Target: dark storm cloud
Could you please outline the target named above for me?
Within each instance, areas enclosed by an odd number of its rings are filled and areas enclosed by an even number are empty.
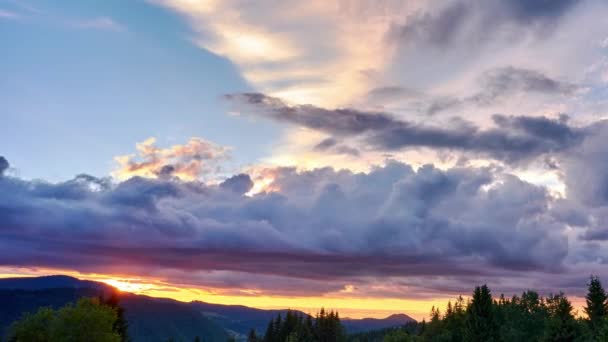
[[[249,197],[241,195],[252,186],[248,175],[237,175],[216,186],[170,179],[146,179],[136,177],[118,184],[84,175],[69,181],[57,184],[0,177],[0,265],[41,266],[100,272],[127,270],[180,270],[184,272],[219,270],[316,280],[360,277],[489,274],[493,269],[514,270],[559,270],[567,253],[564,226],[553,220],[547,208],[549,197],[545,190],[508,175],[496,175],[489,169],[455,169],[443,171],[428,165],[416,171],[406,164],[392,162],[365,175],[326,168],[303,172],[290,168],[270,169],[275,178],[272,186],[281,191]]]
[[[512,35],[516,32],[520,35],[530,32],[537,34],[545,34],[553,28],[557,20],[582,1],[576,0],[518,0],[512,1],[490,0],[459,0],[442,7],[436,6],[431,8],[434,12],[419,12],[406,18],[405,23],[394,27],[389,34],[390,39],[400,41],[408,45],[428,44],[441,48],[446,48],[457,43],[461,43],[476,45],[507,35]]]
[[[279,99],[256,93],[227,95],[228,99],[247,105],[252,113],[283,122],[294,124],[321,131],[337,136],[359,137],[376,150],[396,150],[415,147],[425,147],[458,150],[483,154],[497,159],[513,161],[531,158],[547,153],[560,151],[579,143],[582,133],[576,128],[570,127],[566,122],[547,118],[495,116],[494,120],[497,124],[496,128],[481,129],[471,124],[455,125],[448,127],[427,126],[399,119],[387,113],[364,112],[353,109],[326,109],[310,105],[287,105]]]

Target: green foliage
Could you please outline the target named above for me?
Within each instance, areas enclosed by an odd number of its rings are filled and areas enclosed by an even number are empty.
[[[544,340],[545,341],[563,342],[574,341],[581,336],[581,329],[579,324],[572,313],[573,307],[567,298],[561,293],[557,295],[549,296],[546,300],[546,305],[549,316],[545,333]]]
[[[545,332],[545,328],[548,317],[548,313],[543,298],[537,293],[533,291],[525,291],[520,297],[515,295],[510,300],[502,296],[496,303],[496,309],[500,340],[503,341],[541,341]]]
[[[34,314],[26,314],[21,320],[14,322],[9,329],[8,340],[18,342],[53,342],[57,341],[76,342],[82,341],[99,342],[121,342],[121,337],[114,329],[114,325],[117,319],[117,314],[115,310],[108,306],[100,303],[98,299],[91,299],[81,298],[76,305],[69,304],[55,311],[49,308],[41,308]]]
[[[24,315],[22,319],[13,323],[9,329],[9,332],[7,336],[7,340],[17,342],[23,341],[32,342],[43,342],[50,341],[50,333],[49,328],[55,317],[55,312],[51,308],[45,307],[39,309],[36,313],[32,314],[28,313]]]

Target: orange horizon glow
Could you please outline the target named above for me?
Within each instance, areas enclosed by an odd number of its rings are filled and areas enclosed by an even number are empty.
[[[321,307],[338,311],[341,317],[358,318],[384,318],[393,314],[403,313],[417,320],[421,320],[428,317],[431,307],[435,306],[443,308],[452,297],[427,299],[423,300],[415,299],[362,297],[332,295],[318,296],[251,295],[257,291],[242,289],[243,295],[230,295],[222,294],[222,289],[201,288],[175,285],[168,282],[157,279],[124,275],[89,274],[66,270],[48,269],[14,268],[7,270],[0,269],[0,278],[17,277],[34,277],[60,274],[74,277],[79,279],[103,282],[125,292],[159,298],[168,298],[183,302],[200,301],[216,304],[229,305],[242,305],[262,309],[291,309],[298,310],[314,315]]]
[[[346,317],[355,319],[366,318],[385,318],[393,314],[405,314],[419,321],[428,320],[431,307],[438,307],[443,312],[448,302],[456,297],[452,295],[427,299],[381,298],[376,297],[328,295],[324,296],[308,296],[252,295],[257,291],[247,290],[240,290],[244,295],[230,295],[222,294],[222,289],[208,289],[175,285],[162,280],[124,275],[86,274],[73,271],[44,269],[15,269],[5,272],[0,267],[0,278],[23,277],[33,277],[53,275],[66,275],[80,279],[102,282],[114,287],[123,292],[159,298],[168,298],[182,302],[201,301],[214,304],[229,305],[241,305],[261,309],[295,309],[313,315],[321,308],[337,310],[342,318]],[[584,298],[574,297],[569,297],[579,317],[583,313]]]

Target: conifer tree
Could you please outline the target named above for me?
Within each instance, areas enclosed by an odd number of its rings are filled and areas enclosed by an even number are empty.
[[[487,285],[475,288],[472,300],[467,309],[466,326],[465,334],[467,341],[476,342],[491,342],[497,340],[497,326],[494,315],[493,299],[492,298],[491,293]]]
[[[275,340],[275,320],[273,319],[272,318],[268,324],[264,337],[264,342],[274,342]]]
[[[572,313],[573,307],[563,293],[557,294],[559,295],[550,296],[546,299],[549,316],[549,321],[545,332],[544,341],[559,342],[569,342],[576,341],[581,334],[578,324]]]
[[[113,328],[118,333],[121,338],[121,342],[129,342],[130,340],[128,333],[128,323],[125,317],[125,313],[123,308],[119,303],[120,299],[117,293],[113,291],[107,299],[103,302],[115,310],[118,318],[115,322]]]
[[[604,320],[607,314],[607,303],[608,297],[598,277],[596,276],[591,276],[588,285],[588,292],[586,296],[586,306],[584,310],[588,317],[588,321],[592,332],[597,332],[603,326]]]

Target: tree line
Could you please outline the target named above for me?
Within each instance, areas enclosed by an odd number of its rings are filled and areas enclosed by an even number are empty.
[[[531,290],[508,298],[502,295],[495,298],[486,284],[476,287],[470,299],[464,300],[462,296],[448,303],[443,313],[439,308],[432,308],[429,321],[409,323],[405,326],[348,335],[340,321],[338,312],[321,309],[314,317],[289,310],[283,316],[279,314],[269,322],[263,335],[252,329],[247,337],[248,342],[450,342],[499,342],[522,341],[555,342],[593,342],[608,341],[608,296],[599,278],[593,275],[588,282],[583,315],[578,315],[571,303],[563,293],[553,294],[544,297]],[[26,314],[10,326],[6,341],[14,342],[54,342],[58,341],[125,342],[130,341],[127,332],[128,325],[117,296],[112,295],[108,298],[83,298],[74,304],[69,304],[56,310],[48,307],[40,308],[37,312]],[[205,341],[203,336],[194,341]]]
[[[258,336],[255,330],[251,329],[248,336],[248,342],[346,342],[346,332],[340,321],[339,315],[337,311],[327,311],[322,308],[317,314],[314,319],[309,315],[305,315],[296,311],[288,310],[283,318],[279,313],[276,318],[270,321],[263,336]]]
[[[598,277],[592,276],[589,281],[585,300],[584,315],[579,316],[568,299],[563,293],[553,294],[544,297],[530,290],[508,298],[501,294],[497,299],[493,297],[490,289],[485,285],[476,287],[470,299],[466,301],[460,296],[455,302],[449,302],[443,313],[437,308],[432,308],[429,321],[425,321],[406,327],[387,329],[381,332],[369,332],[351,336],[350,341],[357,342],[381,341],[386,342],[407,341],[452,342],[501,342],[522,341],[555,342],[593,342],[608,341],[608,296]]]

